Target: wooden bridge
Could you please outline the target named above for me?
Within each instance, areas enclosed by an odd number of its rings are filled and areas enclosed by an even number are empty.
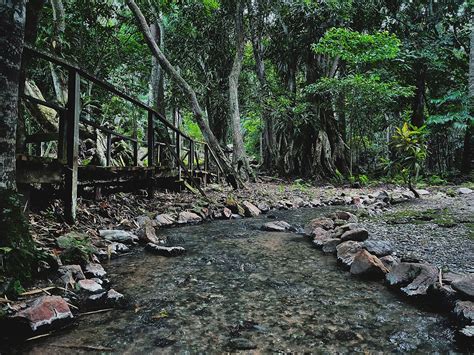
[[[44,106],[56,111],[59,118],[59,128],[57,132],[35,133],[26,136],[26,145],[32,145],[37,149],[26,149],[30,154],[17,154],[17,184],[58,184],[63,194],[66,219],[73,224],[76,218],[78,186],[113,186],[130,183],[137,187],[142,186],[148,189],[149,196],[153,195],[154,189],[164,185],[178,187],[191,185],[202,192],[200,185],[213,180],[220,182],[223,170],[216,156],[206,143],[194,140],[168,121],[163,115],[137,99],[130,96],[108,83],[95,77],[77,66],[38,50],[26,46],[24,53],[34,59],[40,59],[62,68],[68,73],[68,102],[63,106],[22,93],[20,99],[31,104]],[[146,135],[147,139],[143,141],[137,138],[136,129],[133,136],[127,136],[84,117],[81,108],[81,82],[87,81],[128,102],[138,109],[146,112],[147,118]],[[92,127],[106,136],[106,166],[79,165],[79,148],[82,138],[80,132],[80,124]],[[133,163],[129,166],[111,166],[112,138],[119,139],[131,144],[133,152]],[[42,142],[57,142],[57,157],[43,157]],[[157,125],[158,121],[165,128],[171,140],[160,143]],[[146,154],[140,158],[139,153],[140,148],[146,148]],[[171,157],[172,161],[162,161]]]

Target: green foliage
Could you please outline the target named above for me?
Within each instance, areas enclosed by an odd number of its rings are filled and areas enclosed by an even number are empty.
[[[393,147],[396,152],[397,157],[393,162],[392,169],[402,174],[405,180],[411,185],[413,178],[417,178],[422,165],[427,155],[427,147],[425,141],[426,133],[426,127],[417,127],[405,122],[401,128],[397,127],[396,132],[393,136]]]
[[[0,271],[4,276],[11,277],[21,282],[29,280],[37,268],[38,262],[44,255],[37,250],[29,231],[28,224],[24,216],[18,195],[14,192],[10,190],[0,189]]]
[[[308,192],[311,187],[311,184],[307,182],[302,179],[296,179],[293,183],[292,185],[293,189],[298,190],[302,192]]]
[[[195,140],[202,141],[203,141],[203,136],[201,131],[197,123],[193,120],[192,115],[191,113],[187,113],[183,115],[183,123],[181,129],[183,129],[189,136]]]
[[[91,260],[91,257],[95,250],[95,249],[87,235],[75,232],[70,232],[66,234],[57,238],[57,243],[58,247],[62,249],[60,257],[63,263],[67,264],[72,263],[77,263],[82,264]]]
[[[345,28],[330,28],[320,40],[317,44],[313,45],[313,49],[316,53],[328,55],[332,57],[339,57],[343,60],[354,64],[367,63],[371,63],[383,60],[395,58],[399,52],[399,48],[401,43],[399,39],[393,34],[386,32],[379,32],[372,34],[363,34],[359,32],[349,30]]]

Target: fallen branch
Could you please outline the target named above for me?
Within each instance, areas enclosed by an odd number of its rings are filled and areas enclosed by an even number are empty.
[[[113,308],[107,308],[109,309],[104,309],[93,311],[82,313],[78,314],[78,316],[91,315],[93,314],[106,312],[114,310]]]
[[[82,345],[66,344],[51,344],[51,346],[63,348],[67,348],[82,349],[92,351],[114,351],[114,349],[109,347],[97,346]]]
[[[53,333],[45,333],[47,334],[43,334],[32,337],[25,340],[26,341],[30,341],[38,339],[49,336]]]

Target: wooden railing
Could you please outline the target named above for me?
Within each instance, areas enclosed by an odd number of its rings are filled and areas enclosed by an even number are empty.
[[[65,189],[65,213],[68,220],[73,223],[76,218],[79,151],[79,124],[90,126],[102,132],[106,137],[106,165],[111,166],[112,136],[118,137],[131,143],[133,147],[133,166],[139,166],[139,158],[138,154],[140,146],[146,147],[148,164],[149,176],[149,193],[153,195],[155,169],[160,165],[163,148],[168,150],[174,158],[178,174],[178,179],[182,180],[184,174],[190,179],[190,183],[194,182],[194,177],[200,174],[204,176],[204,182],[207,181],[211,161],[215,167],[215,174],[219,181],[223,169],[211,148],[205,143],[194,140],[169,122],[162,114],[140,101],[121,91],[109,83],[97,78],[75,65],[33,48],[26,46],[24,50],[25,54],[33,58],[41,59],[63,68],[68,72],[68,101],[64,107],[22,93],[21,98],[34,104],[48,107],[56,111],[59,117],[59,131],[52,133],[38,133],[26,137],[26,143],[32,143],[41,146],[41,142],[58,141],[57,159],[65,165],[64,185]],[[141,141],[135,137],[127,136],[103,126],[81,116],[81,80],[85,80],[130,103],[134,106],[147,112],[147,141]],[[160,122],[167,130],[171,138],[174,134],[175,144],[157,141],[157,127],[156,122]]]

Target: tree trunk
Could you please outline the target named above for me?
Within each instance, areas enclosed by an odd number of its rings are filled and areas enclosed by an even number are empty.
[[[153,54],[158,60],[163,69],[170,77],[174,79],[189,101],[193,113],[197,123],[206,141],[214,152],[217,158],[220,162],[225,173],[234,177],[236,182],[234,188],[243,187],[243,181],[241,180],[222,150],[218,141],[210,129],[207,121],[205,120],[204,113],[199,103],[195,92],[191,87],[172,65],[157,45],[153,39],[150,32],[149,27],[141,11],[134,0],[127,0],[127,4],[135,16],[139,24],[145,39]]]
[[[13,0],[0,3],[0,48],[3,48],[0,52],[0,188],[4,188],[12,190],[16,190],[16,131],[18,115],[18,99],[21,59],[24,42],[24,35],[26,16],[26,0]]]
[[[242,65],[245,38],[243,24],[243,5],[242,1],[237,1],[236,7],[235,30],[236,51],[231,71],[228,78],[229,86],[229,109],[232,125],[233,149],[233,161],[234,169],[236,169],[242,178],[247,179],[253,174],[251,170],[247,156],[245,151],[241,128],[239,101],[238,93],[239,81]]]
[[[64,6],[61,0],[51,0],[52,7],[53,11],[53,18],[54,26],[52,40],[52,50],[57,56],[61,56],[63,38],[66,27],[65,18],[65,13]],[[49,63],[52,80],[54,89],[56,94],[56,98],[59,104],[64,105],[67,101],[67,83],[62,73],[53,63]]]
[[[413,113],[412,117],[411,122],[414,126],[419,127],[423,126],[425,120],[424,113],[425,104],[424,99],[426,87],[426,73],[427,69],[425,63],[417,63],[415,67],[416,73],[416,86],[415,95],[412,107]]]
[[[471,145],[473,130],[472,117],[474,117],[474,10],[472,10],[470,25],[471,25],[470,40],[469,74],[468,93],[469,98],[468,103],[470,116],[467,121],[467,125],[464,140],[464,145],[462,159],[462,163],[461,172],[464,174],[470,174],[471,170],[471,162],[472,158]]]
[[[259,21],[255,16],[252,16],[250,21],[251,27],[253,52],[256,65],[256,74],[259,81],[261,94],[259,98],[263,123],[263,131],[261,143],[261,152],[264,168],[269,171],[274,170],[275,160],[275,152],[276,142],[274,134],[274,123],[272,118],[266,107],[266,99],[268,96],[268,89],[265,70],[265,65],[263,55],[264,49],[261,37],[261,29],[258,25]],[[250,9],[252,10],[252,5],[250,5]]]

